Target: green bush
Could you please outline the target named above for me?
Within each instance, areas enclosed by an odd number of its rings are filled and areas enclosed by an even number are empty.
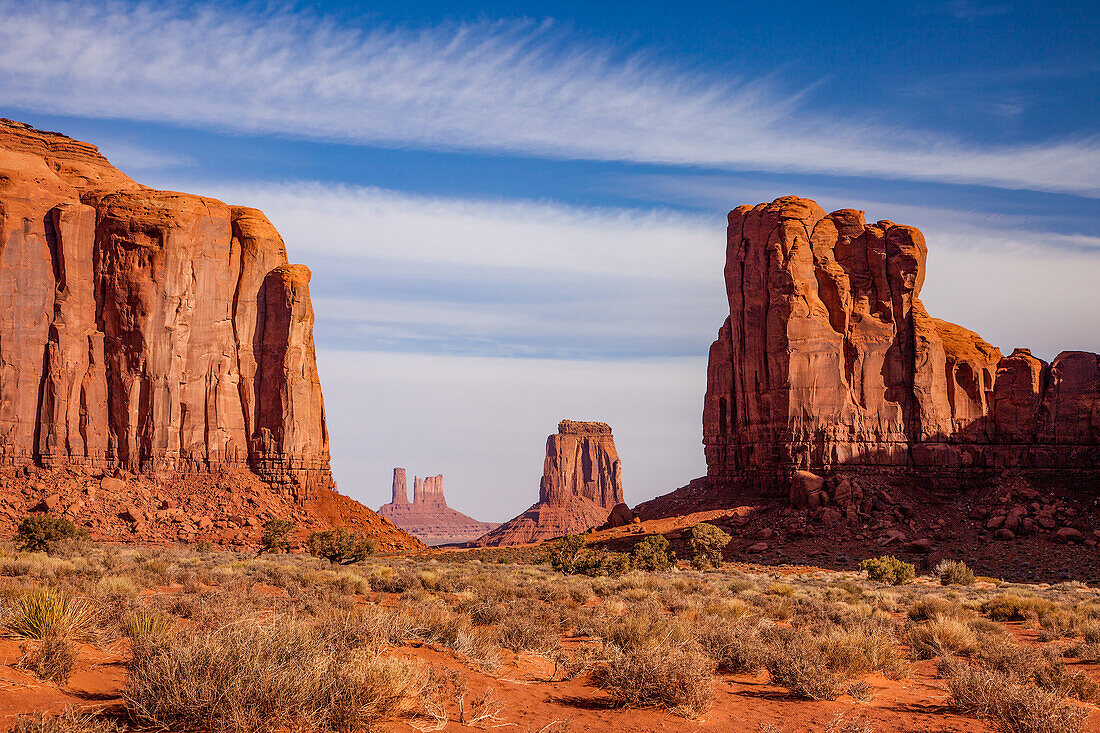
[[[689,547],[692,553],[692,565],[698,569],[720,566],[725,548],[731,541],[731,536],[717,527],[707,523],[700,523],[691,528],[689,535]]]
[[[945,560],[938,563],[934,570],[935,574],[939,577],[942,585],[957,585],[968,586],[973,584],[976,578],[974,573],[963,561],[953,561]]]
[[[262,552],[281,553],[289,550],[290,540],[290,535],[295,529],[294,523],[286,520],[272,519],[265,522],[260,542]]]
[[[631,565],[630,557],[624,553],[601,551],[593,551],[583,554],[575,565],[575,572],[591,577],[605,576],[616,577],[628,571]]]
[[[576,566],[580,559],[580,554],[585,546],[585,536],[578,534],[562,536],[551,545],[545,559],[553,569],[566,574],[573,574],[577,572]]]
[[[37,551],[50,552],[56,542],[66,539],[79,538],[86,536],[86,530],[76,527],[68,518],[43,515],[33,515],[23,518],[17,529],[15,538],[20,549],[27,551]]]
[[[862,561],[859,566],[860,570],[865,571],[869,579],[879,582],[895,585],[905,584],[912,580],[916,574],[914,565],[904,562],[893,556],[885,555],[877,558],[870,558]]]
[[[657,534],[645,537],[634,546],[631,555],[631,560],[633,567],[640,570],[655,571],[662,571],[670,569],[675,563],[675,553],[669,550],[668,540],[662,535]]]
[[[373,541],[357,533],[351,532],[343,528],[337,528],[325,531],[316,531],[311,533],[307,540],[308,549],[311,555],[329,560],[333,564],[349,565],[363,561],[374,552],[375,546]]]

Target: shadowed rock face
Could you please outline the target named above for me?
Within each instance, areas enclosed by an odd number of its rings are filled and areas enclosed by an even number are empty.
[[[414,502],[408,502],[405,468],[394,468],[391,502],[379,508],[378,513],[402,529],[430,545],[439,545],[470,541],[497,527],[497,523],[481,522],[461,513],[447,505],[443,492],[443,478],[442,474],[424,478],[414,477]]]
[[[739,207],[729,214],[725,279],[730,312],[710,351],[703,429],[709,477],[713,483],[749,485],[767,491],[785,489],[794,469],[828,472],[843,469],[919,468],[930,473],[945,472],[954,477],[1006,469],[1093,469],[1100,464],[1100,356],[1082,352],[1063,352],[1049,365],[1020,348],[1007,357],[971,331],[929,316],[918,297],[925,277],[926,244],[920,230],[886,221],[866,224],[860,211],[842,210],[828,214],[811,200],[785,196],[769,204]]]
[[[118,467],[132,471],[208,472],[222,466],[247,466],[270,485],[301,502],[332,486],[324,409],[314,353],[308,267],[288,264],[283,240],[261,212],[193,195],[155,190],[139,185],[111,166],[93,146],[9,121],[0,121],[0,372],[0,462],[9,465]]]
[[[568,534],[578,533],[603,524],[616,506],[623,503],[621,468],[610,426],[604,423],[564,420],[559,423],[558,433],[548,437],[543,477],[540,486],[540,500],[523,514],[507,522],[478,540],[476,544],[494,546],[533,543]]]

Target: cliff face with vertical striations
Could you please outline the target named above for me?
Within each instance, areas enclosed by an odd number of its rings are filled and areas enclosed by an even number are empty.
[[[87,470],[168,476],[246,470],[293,504],[328,502],[333,485],[323,403],[314,350],[308,267],[289,264],[282,238],[261,212],[198,196],[145,188],[118,171],[91,145],[6,120],[0,122],[0,378],[0,465],[49,470]]]
[[[379,508],[378,513],[405,531],[431,546],[464,542],[475,539],[499,526],[497,523],[480,522],[448,506],[443,491],[443,478],[442,474],[424,478],[414,477],[414,497],[411,504],[408,499],[405,468],[394,468],[391,502]]]
[[[725,279],[730,313],[711,348],[702,422],[710,483],[746,486],[765,492],[784,491],[796,469],[825,473],[844,471],[885,474],[913,468],[926,480],[941,479],[941,489],[968,478],[989,477],[1004,469],[1043,470],[1095,469],[1100,463],[1100,356],[1083,352],[1064,352],[1048,365],[1021,348],[1007,356],[967,329],[930,317],[918,297],[925,277],[926,244],[920,230],[886,221],[867,224],[860,211],[842,210],[828,214],[811,200],[788,197],[766,204],[739,207],[729,214]]]
[[[525,512],[477,540],[477,544],[491,546],[512,545],[539,542],[564,535],[582,532],[607,522],[612,510],[623,502],[621,467],[610,426],[604,423],[563,420],[558,424],[558,433],[548,436],[539,501]]]

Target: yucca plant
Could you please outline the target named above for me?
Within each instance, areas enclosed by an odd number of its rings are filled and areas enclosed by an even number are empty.
[[[94,610],[83,601],[70,598],[63,590],[44,588],[25,593],[15,604],[5,623],[6,635],[18,639],[44,639],[48,637],[71,639],[85,638],[94,619]]]
[[[155,638],[167,635],[175,627],[172,619],[158,614],[146,611],[142,611],[127,617],[124,623],[124,633],[132,639],[141,638]]]

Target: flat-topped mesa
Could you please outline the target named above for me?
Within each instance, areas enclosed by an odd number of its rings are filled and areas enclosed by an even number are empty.
[[[392,522],[397,526],[430,545],[450,544],[472,540],[495,528],[498,524],[478,521],[449,507],[444,496],[442,474],[424,478],[414,477],[414,502],[408,502],[406,491],[406,473],[404,468],[394,468],[393,498],[391,502],[379,508],[378,513]]]
[[[710,350],[707,393],[703,413],[703,438],[711,483],[782,490],[796,468],[822,472],[878,467],[919,467],[926,472],[973,473],[1005,468],[1080,469],[1100,466],[1100,356],[1083,352],[1063,352],[1049,365],[1021,349],[1008,357],[967,329],[930,317],[918,297],[925,277],[926,244],[920,230],[886,221],[866,224],[862,212],[846,209],[828,214],[811,200],[785,196],[770,203],[735,208],[729,215],[725,278],[730,313]]]
[[[623,503],[621,467],[610,426],[604,423],[563,420],[558,424],[558,433],[548,436],[539,501],[524,513],[479,539],[476,544],[500,546],[538,542],[567,534],[583,532],[606,522],[613,509]]]
[[[247,466],[276,489],[301,502],[332,486],[323,401],[316,366],[308,267],[289,264],[282,238],[261,212],[183,193],[154,190],[138,184],[113,168],[94,146],[9,121],[0,121],[0,307],[5,315],[0,322],[0,462],[10,465],[117,467],[135,472],[206,472],[228,465]]]

